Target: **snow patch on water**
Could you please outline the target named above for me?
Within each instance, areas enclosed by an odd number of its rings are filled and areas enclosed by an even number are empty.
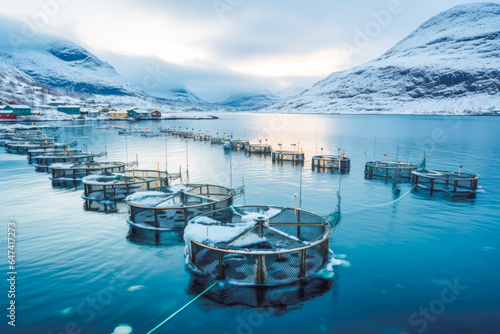
[[[145,288],[145,286],[143,285],[135,285],[137,286],[132,286],[127,289],[127,291],[132,292],[141,290]]]
[[[129,334],[133,332],[133,331],[132,327],[127,324],[121,324],[117,326],[111,334]]]

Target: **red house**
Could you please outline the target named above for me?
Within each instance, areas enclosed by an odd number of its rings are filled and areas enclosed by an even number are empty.
[[[161,112],[156,110],[155,110],[151,112],[151,117],[154,118],[160,118],[161,116]]]
[[[14,111],[8,111],[0,110],[0,119],[12,120],[16,120],[17,118],[17,116],[12,112]]]

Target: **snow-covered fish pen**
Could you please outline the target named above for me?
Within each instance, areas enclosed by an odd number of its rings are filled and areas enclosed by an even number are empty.
[[[53,175],[49,178],[53,181],[81,181],[85,176],[99,174],[107,174],[125,172],[125,163],[121,162],[101,162],[91,161],[93,162],[71,163],[58,163],[50,165]]]
[[[411,176],[411,184],[419,188],[429,190],[431,195],[436,191],[455,192],[469,192],[477,190],[479,175],[474,174],[449,171],[433,170],[419,170],[417,171],[412,171]]]
[[[116,209],[116,202],[124,201],[126,197],[136,192],[159,189],[169,184],[169,175],[165,172],[150,170],[134,170],[126,171],[121,174],[106,174],[90,175],[83,178],[82,182],[84,185],[84,193],[82,197],[85,201],[85,209],[95,211],[103,209],[107,211]]]
[[[65,154],[70,151],[70,154],[74,154],[77,152],[82,152],[82,151],[78,149],[60,148],[39,148],[37,149],[32,149],[28,150],[27,155],[28,164],[32,164],[34,161],[34,157],[42,155],[55,154],[59,155],[61,154]]]
[[[161,189],[161,191],[137,192],[127,197],[126,201],[130,207],[130,216],[128,221],[130,225],[140,228],[158,231],[182,231],[191,219],[203,213],[210,211],[227,208],[232,204],[233,196],[231,189],[225,187],[212,185],[175,185],[170,187]]]
[[[271,145],[263,144],[247,144],[245,147],[245,153],[252,154],[262,154],[264,155],[271,154],[272,150],[272,149]]]
[[[291,151],[273,151],[272,154],[272,160],[275,162],[285,162],[283,161],[296,162],[303,163],[305,159],[305,155],[303,152]]]
[[[213,211],[202,215],[190,221],[184,232],[186,260],[191,268],[212,278],[245,285],[274,285],[290,283],[313,274],[329,261],[329,238],[332,232],[332,225],[325,219],[312,213],[288,208],[267,206],[243,206]]]
[[[392,178],[398,175],[399,178],[403,178],[410,179],[411,175],[413,171],[417,170],[418,166],[409,163],[394,162],[374,161],[370,161],[365,164],[365,176],[370,177],[377,177]]]
[[[312,156],[312,168],[316,170],[323,171],[328,170],[333,172],[337,171],[341,173],[345,173],[350,171],[350,159],[344,156],[325,155]]]
[[[142,133],[141,136],[146,137],[159,137],[159,134],[150,132],[144,132],[146,133]]]
[[[66,149],[70,146],[65,143],[53,143],[52,141],[45,143],[46,142],[41,143],[27,142],[14,141],[10,141],[5,143],[5,148],[8,153],[27,153],[29,150],[47,148],[51,148]]]
[[[228,147],[232,150],[245,150],[245,148],[248,143],[248,142],[243,141],[239,140],[232,140],[228,143],[230,143],[230,147]]]
[[[34,158],[33,165],[36,171],[46,172],[50,172],[51,166],[52,164],[67,163],[71,163],[90,162],[94,161],[94,154],[90,153],[78,152],[70,152],[72,151],[61,154],[50,154],[35,156]]]

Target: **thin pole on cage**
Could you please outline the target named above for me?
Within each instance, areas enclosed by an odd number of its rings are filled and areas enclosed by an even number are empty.
[[[186,139],[186,174],[188,182],[189,182],[189,171],[188,169],[189,165],[189,161],[188,146],[188,142]]]
[[[400,138],[397,138],[397,147],[396,162],[400,161],[399,160],[399,148]]]
[[[167,136],[165,136],[165,158],[166,168],[165,170],[167,173],[168,169],[168,149]]]
[[[340,153],[341,157],[343,153],[343,133],[341,133],[341,155]]]
[[[246,207],[246,192],[245,183],[245,179],[246,178],[242,177],[243,193],[244,204]]]
[[[318,133],[316,130],[316,142],[315,153],[317,156],[318,152]]]
[[[125,140],[126,154],[126,164],[128,164],[128,146],[127,133],[125,133],[124,136],[125,136]]]
[[[303,164],[300,164],[300,169],[299,186],[299,208],[302,208],[302,180],[303,168]]]
[[[230,189],[233,189],[232,176],[232,151],[231,149],[229,154],[230,162]]]

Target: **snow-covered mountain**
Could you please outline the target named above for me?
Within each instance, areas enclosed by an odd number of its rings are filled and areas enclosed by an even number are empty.
[[[174,89],[167,91],[160,97],[152,96],[123,77],[109,64],[75,43],[64,41],[55,41],[46,43],[33,44],[19,48],[0,48],[0,61],[3,65],[0,69],[0,73],[6,75],[7,71],[14,72],[21,78],[49,88],[61,95],[67,95],[73,97],[91,97],[98,101],[107,102],[116,105],[140,105],[145,108],[158,104],[165,104],[186,106],[207,104],[203,100],[185,88]],[[25,97],[20,97],[23,103],[29,103]]]
[[[279,96],[269,91],[264,92],[252,92],[236,93],[232,94],[227,98],[223,102],[216,103],[221,106],[232,108],[242,111],[249,111],[258,110],[272,105],[276,103],[282,99]]]
[[[333,73],[299,95],[286,99],[268,110],[277,112],[372,113],[475,113],[500,108],[500,4],[490,3],[474,3],[457,6],[441,13],[424,23],[411,34],[380,57],[362,65],[343,71]]]
[[[73,43],[59,41],[43,44],[36,44],[30,47],[18,48],[6,48],[0,49],[0,59],[28,75],[38,82],[52,88],[86,94],[109,95],[123,95],[139,97],[144,97],[148,95],[119,75],[111,65],[101,60],[83,48]]]

